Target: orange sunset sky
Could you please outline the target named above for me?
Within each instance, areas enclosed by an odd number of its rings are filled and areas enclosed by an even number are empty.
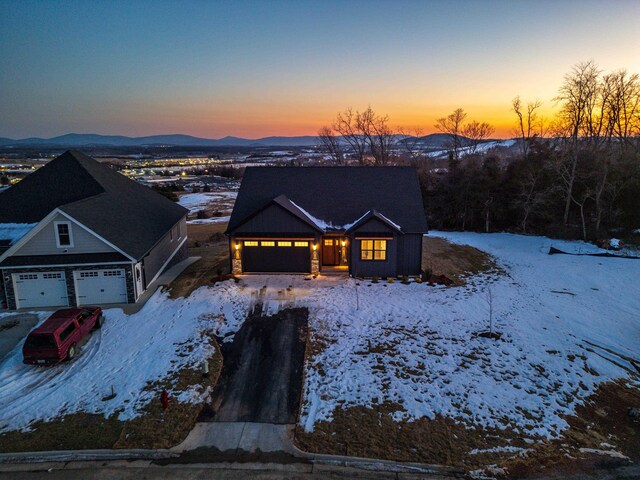
[[[230,135],[254,138],[272,135],[314,135],[322,125],[329,124],[340,109],[373,107],[377,112],[388,114],[393,126],[421,127],[425,134],[433,131],[434,120],[462,106],[470,119],[489,122],[496,127],[495,137],[511,137],[514,121],[509,102],[518,94],[526,101],[538,98],[544,103],[543,116],[553,115],[553,100],[564,75],[578,61],[593,60],[605,71],[622,68],[640,73],[640,1],[544,1],[515,1],[296,2],[292,1],[220,2],[0,2],[0,109],[0,137],[55,136],[71,132],[129,135],[134,136],[177,133],[213,138]]]

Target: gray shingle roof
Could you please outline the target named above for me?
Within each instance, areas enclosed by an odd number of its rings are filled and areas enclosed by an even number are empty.
[[[228,227],[227,232],[231,233],[253,214],[273,200],[282,195],[317,219],[336,226],[352,224],[369,211],[376,211],[399,226],[404,233],[426,233],[427,229],[425,214],[416,170],[412,167],[248,167],[245,172]]]
[[[41,220],[57,207],[134,258],[140,259],[189,211],[150,189],[126,177],[78,151],[70,150],[59,156],[12,187],[0,193],[0,223],[33,223]]]

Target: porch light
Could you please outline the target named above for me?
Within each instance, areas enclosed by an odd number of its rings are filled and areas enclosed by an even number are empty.
[[[239,250],[239,244],[237,241],[235,244],[235,250]]]
[[[346,246],[346,242],[344,239],[341,243],[343,247]]]

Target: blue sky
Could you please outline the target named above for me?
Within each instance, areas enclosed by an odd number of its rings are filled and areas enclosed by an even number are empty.
[[[72,132],[137,135],[165,133],[184,133],[210,137],[312,134],[346,107],[373,108],[390,116],[393,123],[432,130],[434,119],[462,106],[473,118],[494,123],[503,137],[508,134],[510,100],[518,93],[526,99],[541,98],[548,109],[564,74],[578,61],[593,59],[605,70],[624,68],[640,72],[640,1],[591,2],[457,1],[449,2],[407,1],[390,2],[272,1],[249,2],[77,1],[0,1],[0,112],[0,137],[49,136]]]

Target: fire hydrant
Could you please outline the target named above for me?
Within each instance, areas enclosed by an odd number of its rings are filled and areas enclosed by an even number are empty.
[[[163,410],[165,410],[168,408],[169,404],[169,395],[166,389],[163,389],[162,393],[161,394],[160,399]]]

